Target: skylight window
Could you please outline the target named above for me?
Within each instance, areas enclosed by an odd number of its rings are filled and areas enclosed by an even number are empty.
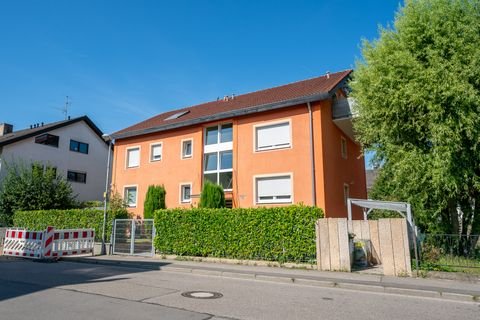
[[[185,111],[178,112],[174,114],[171,115],[165,119],[163,120],[166,121],[180,118],[181,117],[190,112],[189,110],[185,110]]]

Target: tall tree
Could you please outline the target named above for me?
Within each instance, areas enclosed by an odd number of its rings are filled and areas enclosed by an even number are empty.
[[[377,198],[412,202],[417,223],[429,232],[464,233],[480,233],[480,0],[407,0],[397,13],[393,26],[380,29],[380,38],[372,42],[364,41],[362,51],[363,59],[357,62],[356,71],[351,86],[360,116],[354,124],[359,138],[365,148],[375,151],[375,161],[381,165],[380,175],[374,187],[373,196]]]
[[[7,173],[0,187],[0,219],[5,224],[10,223],[13,213],[18,210],[66,209],[74,207],[76,203],[71,185],[52,168],[46,167],[39,163],[35,163],[31,165],[20,163],[5,164],[7,168]]]

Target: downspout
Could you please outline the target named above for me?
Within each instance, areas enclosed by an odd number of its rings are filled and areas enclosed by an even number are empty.
[[[311,185],[312,191],[312,205],[316,207],[316,188],[315,181],[316,183],[315,170],[315,166],[314,147],[313,126],[313,118],[311,106],[310,102],[307,102],[307,106],[309,114],[309,118],[310,140],[310,150],[311,166],[312,186]]]

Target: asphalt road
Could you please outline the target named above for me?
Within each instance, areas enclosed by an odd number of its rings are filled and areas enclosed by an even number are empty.
[[[480,303],[448,301],[437,299],[329,288],[323,288],[297,284],[255,281],[250,279],[234,279],[204,275],[169,272],[68,262],[44,263],[20,260],[0,260],[0,319],[103,319],[243,319],[359,319],[449,319],[480,319]],[[209,291],[222,293],[223,297],[216,299],[195,299],[182,296],[185,291]]]

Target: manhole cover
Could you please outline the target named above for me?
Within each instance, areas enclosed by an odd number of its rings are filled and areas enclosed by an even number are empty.
[[[181,295],[185,297],[199,299],[215,299],[223,297],[223,295],[222,294],[217,292],[201,291],[189,291],[187,292],[183,292]]]

